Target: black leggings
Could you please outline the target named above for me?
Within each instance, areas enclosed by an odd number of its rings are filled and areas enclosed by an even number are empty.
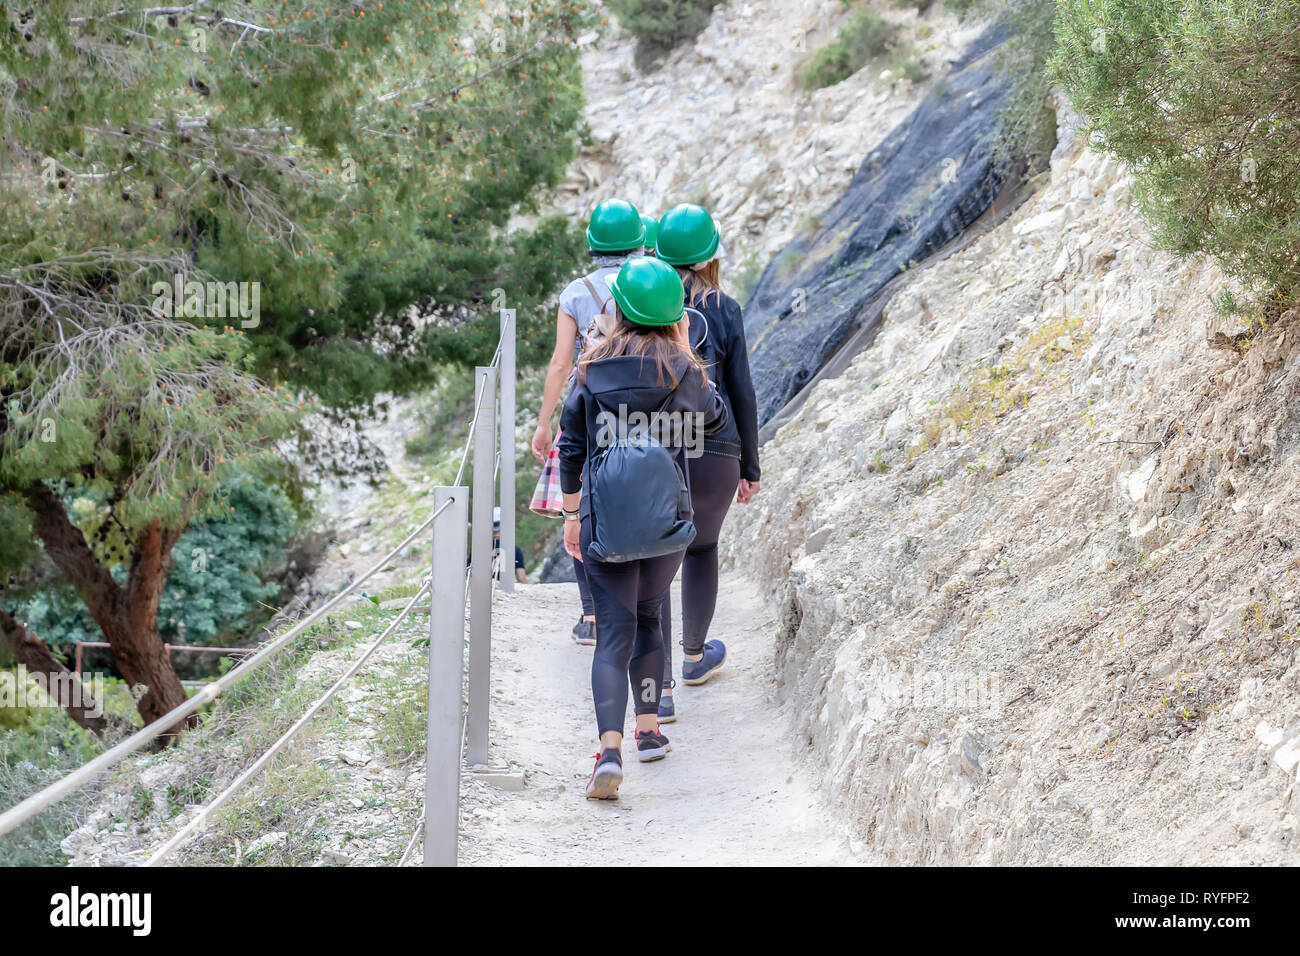
[[[692,504],[697,535],[686,551],[682,567],[682,589],[683,647],[685,653],[694,655],[702,652],[716,608],[718,585],[718,564],[717,545],[721,528],[735,495],[740,477],[740,463],[738,459],[711,453],[688,460]],[[672,652],[671,599],[666,595],[662,605],[661,626],[665,650],[662,689],[670,689],[672,678]]]
[[[579,591],[583,617],[589,617],[595,614],[590,584],[584,563],[575,558],[571,558]]]
[[[592,667],[592,688],[599,733],[623,732],[630,685],[634,696],[634,710],[637,715],[657,713],[659,702],[659,677],[663,669],[664,644],[659,625],[661,603],[682,561],[682,551],[667,555],[623,563],[603,563],[587,557],[586,569],[596,610],[597,638]],[[580,544],[585,555],[590,541],[590,520],[584,519]]]

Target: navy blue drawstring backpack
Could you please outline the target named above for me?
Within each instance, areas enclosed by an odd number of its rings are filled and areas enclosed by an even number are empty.
[[[688,481],[673,451],[660,442],[650,426],[669,403],[671,395],[644,427],[622,429],[613,443],[591,455],[590,444],[588,473],[591,535],[588,553],[595,561],[621,563],[683,551],[696,536]]]

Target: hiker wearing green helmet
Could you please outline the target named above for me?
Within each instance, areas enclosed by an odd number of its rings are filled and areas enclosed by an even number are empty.
[[[657,239],[658,225],[658,220],[648,215],[642,214],[641,219],[646,231],[645,246],[647,256],[655,255],[655,248]]]
[[[585,233],[595,270],[568,285],[561,294],[556,319],[556,342],[547,372],[539,418],[531,443],[534,455],[544,466],[530,508],[540,514],[558,517],[559,507],[558,474],[551,422],[581,351],[595,331],[597,316],[613,311],[609,284],[625,262],[642,252],[646,239],[646,231],[641,216],[633,205],[625,200],[615,198],[602,201],[593,210]],[[580,562],[574,560],[573,565],[582,603],[580,619],[573,629],[573,638],[578,644],[591,645],[596,643],[594,610],[585,571]]]
[[[747,504],[760,488],[757,405],[750,374],[742,313],[739,304],[720,290],[719,230],[709,212],[696,204],[680,204],[667,211],[659,221],[656,249],[659,260],[674,266],[684,285],[686,310],[691,322],[691,342],[729,410],[727,426],[704,440],[703,454],[688,461],[690,491],[697,534],[685,553],[682,569],[682,679],[688,685],[703,684],[719,672],[727,656],[724,642],[708,638],[716,603],[718,587],[718,536],[732,500]],[[664,600],[661,628],[665,638],[665,670],[662,678],[660,720],[667,723],[676,720],[671,649],[672,637],[670,600]]]
[[[623,778],[621,745],[630,686],[634,691],[635,741],[639,761],[663,760],[671,748],[658,723],[660,681],[664,666],[664,646],[660,626],[661,607],[694,532],[683,468],[710,435],[726,425],[727,408],[689,343],[682,284],[673,267],[651,257],[638,257],[625,263],[610,286],[615,320],[607,336],[583,354],[562,414],[559,453],[566,551],[586,567],[600,630],[592,665],[592,690],[601,748],[585,793],[589,799],[613,799]]]
[[[656,254],[659,259],[674,266],[692,266],[709,262],[717,253],[720,243],[720,234],[712,217],[703,207],[693,204],[685,203],[672,207],[659,221],[656,239]]]

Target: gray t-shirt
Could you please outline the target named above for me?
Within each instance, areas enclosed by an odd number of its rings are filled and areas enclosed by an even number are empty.
[[[577,325],[578,333],[575,343],[574,360],[576,364],[595,320],[602,309],[582,279],[576,279],[562,291],[559,302],[560,308],[574,319]],[[622,265],[630,256],[610,257],[597,257],[594,261],[598,268],[585,277],[596,290],[605,305],[612,309],[609,287]]]

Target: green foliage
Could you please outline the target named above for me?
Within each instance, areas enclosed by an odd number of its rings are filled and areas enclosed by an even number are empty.
[[[901,28],[868,9],[861,9],[854,13],[849,22],[840,28],[834,40],[819,50],[799,77],[799,85],[807,91],[837,84],[857,72],[869,63],[892,52],[898,47]]]
[[[1265,320],[1295,300],[1300,288],[1300,154],[1295,147],[1300,120],[1300,50],[1294,41],[1300,25],[1300,1],[1285,0],[1267,5],[1245,0],[1152,0],[1139,4],[1110,0],[1062,0],[1056,32],[1060,46],[1050,65],[1085,118],[1092,143],[1114,153],[1133,170],[1138,205],[1159,243],[1180,254],[1208,253],[1251,290]]]
[[[78,726],[58,708],[28,707],[0,707],[0,807],[8,808],[57,780],[99,754],[102,744],[94,735]],[[59,850],[60,841],[76,826],[90,798],[84,791],[68,797],[11,833],[0,836],[0,860],[6,866],[37,866],[64,865],[68,860]]]
[[[228,481],[191,523],[173,549],[173,562],[159,605],[159,633],[170,643],[230,645],[239,642],[270,616],[280,597],[280,585],[270,578],[284,565],[286,543],[296,530],[297,516],[282,490],[245,474]],[[101,641],[100,631],[70,587],[46,587],[19,604],[18,616],[52,648],[78,641]],[[119,581],[126,577],[125,550],[119,550],[112,537],[99,535],[99,529],[115,527],[105,520],[106,505],[84,496],[75,498],[68,511],[85,516],[78,524],[97,547]]]
[[[124,7],[110,0],[46,0],[19,9],[0,7],[0,413],[0,573],[21,576],[4,587],[5,601],[48,586],[46,617],[56,614],[58,580],[37,580],[36,508],[50,509],[46,488],[91,506],[72,520],[104,536],[94,544],[100,569],[56,546],[46,554],[88,601],[103,574],[211,511],[225,483],[244,473],[263,481],[301,481],[304,462],[284,455],[286,441],[305,435],[304,412],[317,397],[333,414],[356,414],[385,393],[404,393],[431,382],[446,363],[481,364],[492,351],[499,307],[519,309],[525,361],[545,319],[534,314],[556,283],[573,270],[574,225],[551,219],[518,233],[507,227],[535,216],[538,190],[557,184],[576,149],[583,99],[576,39],[597,21],[587,0],[521,0],[507,4],[402,0],[341,6],[333,0],[235,6]],[[268,594],[251,583],[262,558],[256,542],[244,540],[248,565],[226,558],[230,579],[184,582],[186,559],[177,573],[184,604],[163,609],[162,627],[179,612],[191,638],[248,623],[245,612]],[[44,514],[44,540],[57,540],[64,516]],[[138,606],[153,591],[147,587],[128,591]],[[156,573],[153,562],[133,562],[144,578]]]
[[[499,335],[499,307],[515,308],[518,326],[517,359],[522,368],[545,363],[554,345],[554,312],[541,307],[560,280],[567,280],[579,274],[588,252],[583,225],[559,215],[542,219],[533,231],[514,235],[504,240],[511,255],[496,277],[497,284],[482,307],[488,310],[483,316],[461,310],[453,320],[431,324],[424,331],[423,353],[411,363],[420,382],[435,383],[449,365],[463,372],[491,360]]]
[[[678,45],[697,36],[707,25],[713,9],[725,0],[610,0],[609,4],[624,29],[636,36],[637,45],[634,57],[637,67],[643,71],[649,71],[655,67]]]
[[[902,56],[895,61],[894,68],[899,76],[911,83],[919,83],[924,81],[928,75],[917,59],[913,56]]]
[[[1047,60],[1055,49],[1054,23],[1057,11],[1057,0],[943,0],[942,7],[945,12],[959,17],[978,16],[994,21],[1008,35],[993,56],[994,67],[1010,84],[1000,119],[995,156],[1006,165],[1027,167],[1031,174],[1045,168],[1055,141],[1055,114],[1046,104],[1053,83],[1047,74]],[[916,68],[905,62],[897,67],[905,77]],[[915,5],[909,0],[900,0],[900,6]]]
[[[0,266],[48,261],[63,252],[92,249],[186,259],[179,268],[219,280],[260,283],[260,321],[247,327],[257,373],[310,388],[329,405],[349,405],[428,382],[440,360],[482,361],[462,347],[439,356],[440,340],[411,311],[485,313],[497,287],[517,309],[538,305],[570,265],[544,225],[537,241],[505,232],[512,215],[530,212],[537,189],[557,184],[574,152],[584,96],[574,40],[594,21],[589,3],[531,0],[497,6],[400,0],[339,8],[332,0],[304,0],[255,17],[256,30],[203,9],[171,16],[133,15],[106,0],[50,0],[0,25],[0,105],[5,163],[18,172],[0,185],[6,207],[22,212],[0,225]],[[200,322],[229,326],[229,316],[203,316]]]
[[[465,440],[466,426],[473,413],[473,381],[461,375],[448,377],[429,397],[418,416],[421,426],[406,442],[406,453],[428,467],[431,475],[428,485],[451,484],[460,462]],[[548,553],[560,528],[558,520],[534,514],[529,507],[540,469],[527,444],[516,448],[516,485],[515,524],[516,544],[523,549],[526,563],[532,567]],[[540,375],[522,377],[518,384],[517,399],[519,409],[536,408],[540,405],[543,379]],[[472,483],[472,455],[462,479],[466,485]]]
[[[939,5],[945,12],[962,17],[981,4],[981,0],[943,0]],[[916,9],[919,15],[926,15],[936,4],[936,0],[892,0],[892,6],[905,9],[909,8]]]
[[[0,436],[0,507],[16,513],[0,534],[0,556],[15,562],[0,569],[18,573],[39,553],[29,545],[32,523],[22,491],[40,482],[62,484],[72,492],[72,504],[88,511],[70,516],[92,534],[109,526],[121,534],[123,556],[135,534],[156,518],[172,529],[184,525],[231,475],[242,473],[271,476],[284,471],[272,440],[285,433],[306,406],[283,389],[266,388],[241,371],[249,355],[243,337],[170,322],[148,320],[74,333],[37,345],[9,371],[25,386],[7,394]]]
[[[730,277],[733,297],[744,307],[762,274],[765,262],[757,255],[751,254]]]
[[[424,459],[435,465],[435,456],[442,456],[442,461],[436,462],[440,478],[446,477],[448,484],[453,479],[463,450],[465,430],[472,417],[475,386],[473,376],[452,374],[448,376],[424,399],[418,416],[419,428],[405,443],[405,451],[407,455]]]
[[[159,629],[164,638],[219,645],[242,639],[270,616],[279,602],[280,584],[268,579],[270,572],[281,570],[297,518],[285,495],[275,486],[242,475],[224,487],[222,495],[192,522],[173,550],[173,564],[159,607]]]
[[[1005,162],[1025,162],[1031,174],[1046,168],[1052,149],[1055,145],[1056,121],[1055,113],[1047,104],[1052,82],[1047,73],[1047,61],[1055,49],[1054,23],[1057,15],[1057,0],[1006,0],[996,4],[986,0],[965,0],[964,12],[993,12],[1001,26],[1010,34],[995,56],[996,66],[1011,82],[1001,117],[996,152]]]

